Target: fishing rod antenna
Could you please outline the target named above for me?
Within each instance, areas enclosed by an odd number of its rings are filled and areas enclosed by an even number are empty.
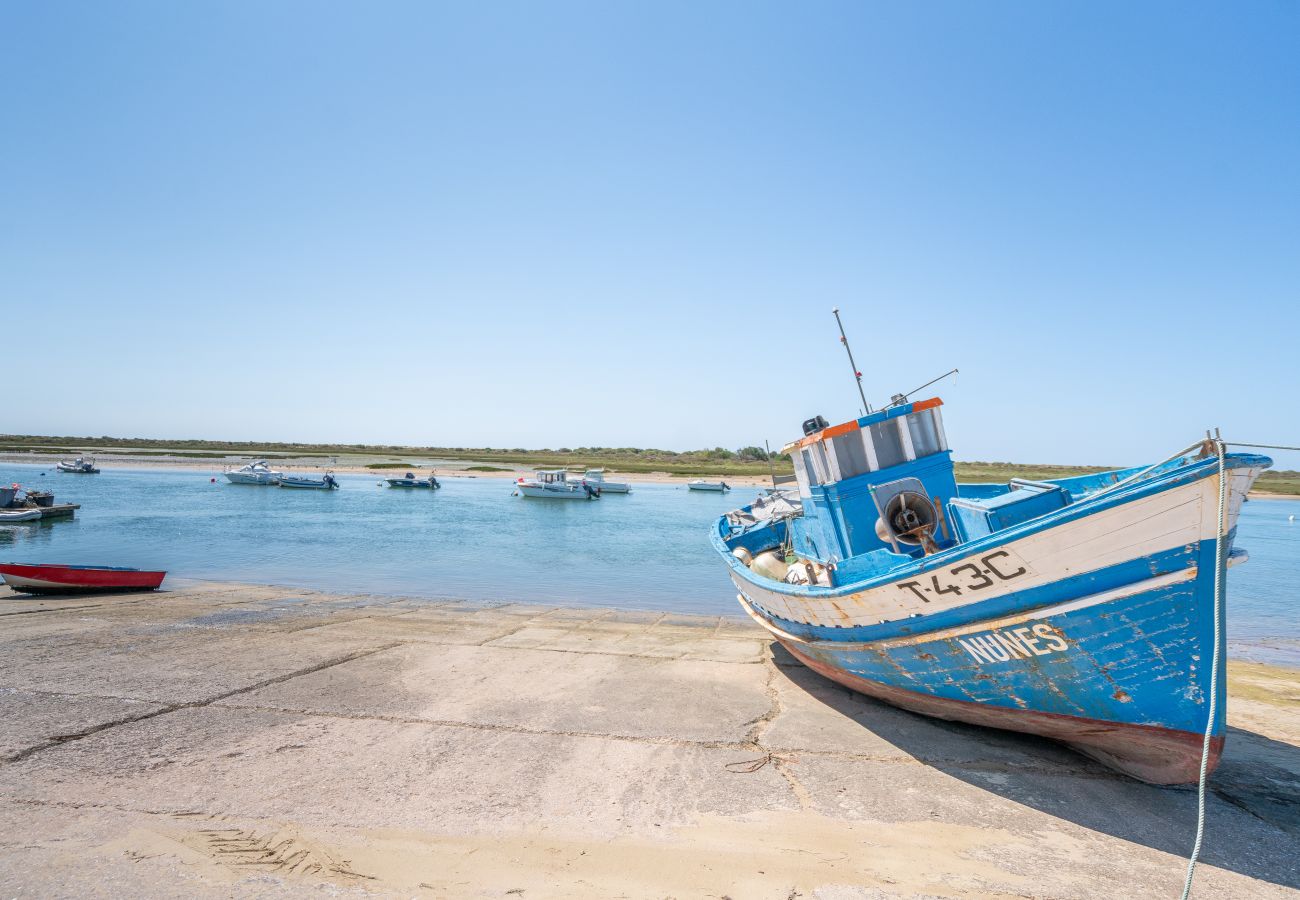
[[[959,373],[959,369],[955,368],[906,393],[893,395],[888,406],[892,407],[901,405],[907,402],[910,396],[954,374]]]
[[[866,400],[862,384],[862,374],[858,369],[854,360],[840,316],[839,308],[835,307],[832,311],[836,319],[841,336],[840,340],[844,346],[850,362],[863,406],[863,415],[870,414],[873,410]]]

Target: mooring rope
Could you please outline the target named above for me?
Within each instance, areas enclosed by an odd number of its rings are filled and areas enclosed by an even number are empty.
[[[1241,447],[1245,447],[1280,450],[1287,451],[1300,451],[1300,446],[1294,446],[1272,445],[1252,443],[1232,442],[1223,442],[1227,445]]]
[[[1213,647],[1207,721],[1204,734],[1198,784],[1198,799],[1196,835],[1186,874],[1181,900],[1188,900],[1192,888],[1194,873],[1203,842],[1209,755],[1217,709],[1218,689],[1218,673],[1221,643],[1221,613],[1225,550],[1224,538],[1226,485],[1225,446],[1223,440],[1215,438],[1214,443],[1217,457],[1218,477],[1218,503],[1216,537],[1216,552],[1213,609]]]

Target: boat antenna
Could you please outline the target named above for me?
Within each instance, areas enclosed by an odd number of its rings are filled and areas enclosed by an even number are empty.
[[[846,350],[852,368],[864,409],[864,414],[870,414],[872,411],[870,404],[867,403],[862,386],[862,373],[858,370],[848,343],[844,328],[841,320],[838,307],[832,309],[832,311],[836,319],[841,335],[840,339]]]
[[[897,406],[906,403],[910,396],[950,376],[959,372],[959,369],[955,368],[904,394],[897,394],[892,397],[889,406]]]
[[[764,445],[771,479],[773,492],[775,492],[777,487],[774,468],[769,444],[766,438]]]

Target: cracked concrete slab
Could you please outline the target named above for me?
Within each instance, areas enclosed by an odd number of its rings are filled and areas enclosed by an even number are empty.
[[[594,609],[319,594],[272,587],[202,584],[169,594],[97,598],[83,609],[0,599],[0,896],[252,897],[349,896],[853,898],[910,897],[1168,897],[1179,889],[1194,820],[1195,793],[1143,786],[1046,741],[922,718],[852,694],[795,664],[745,620]],[[1235,725],[1210,799],[1208,839],[1196,896],[1279,898],[1299,895],[1300,783],[1299,710],[1274,690],[1296,676],[1230,667],[1230,684],[1251,692]]]
[[[770,704],[762,668],[691,660],[650,659],[486,646],[441,646],[408,644],[355,662],[240,695],[224,704],[364,716],[386,716],[425,720],[522,726],[539,731],[570,731],[706,742],[740,742],[752,721],[765,714]],[[665,717],[658,711],[675,707],[691,709],[691,716]]]

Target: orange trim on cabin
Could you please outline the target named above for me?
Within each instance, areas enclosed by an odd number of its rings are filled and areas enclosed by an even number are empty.
[[[935,407],[940,406],[944,403],[940,398],[936,397],[928,400],[920,401],[913,404],[913,412],[929,409]]]
[[[856,420],[852,420],[843,424],[827,428],[820,432],[818,437],[823,440],[837,437],[860,428]]]

